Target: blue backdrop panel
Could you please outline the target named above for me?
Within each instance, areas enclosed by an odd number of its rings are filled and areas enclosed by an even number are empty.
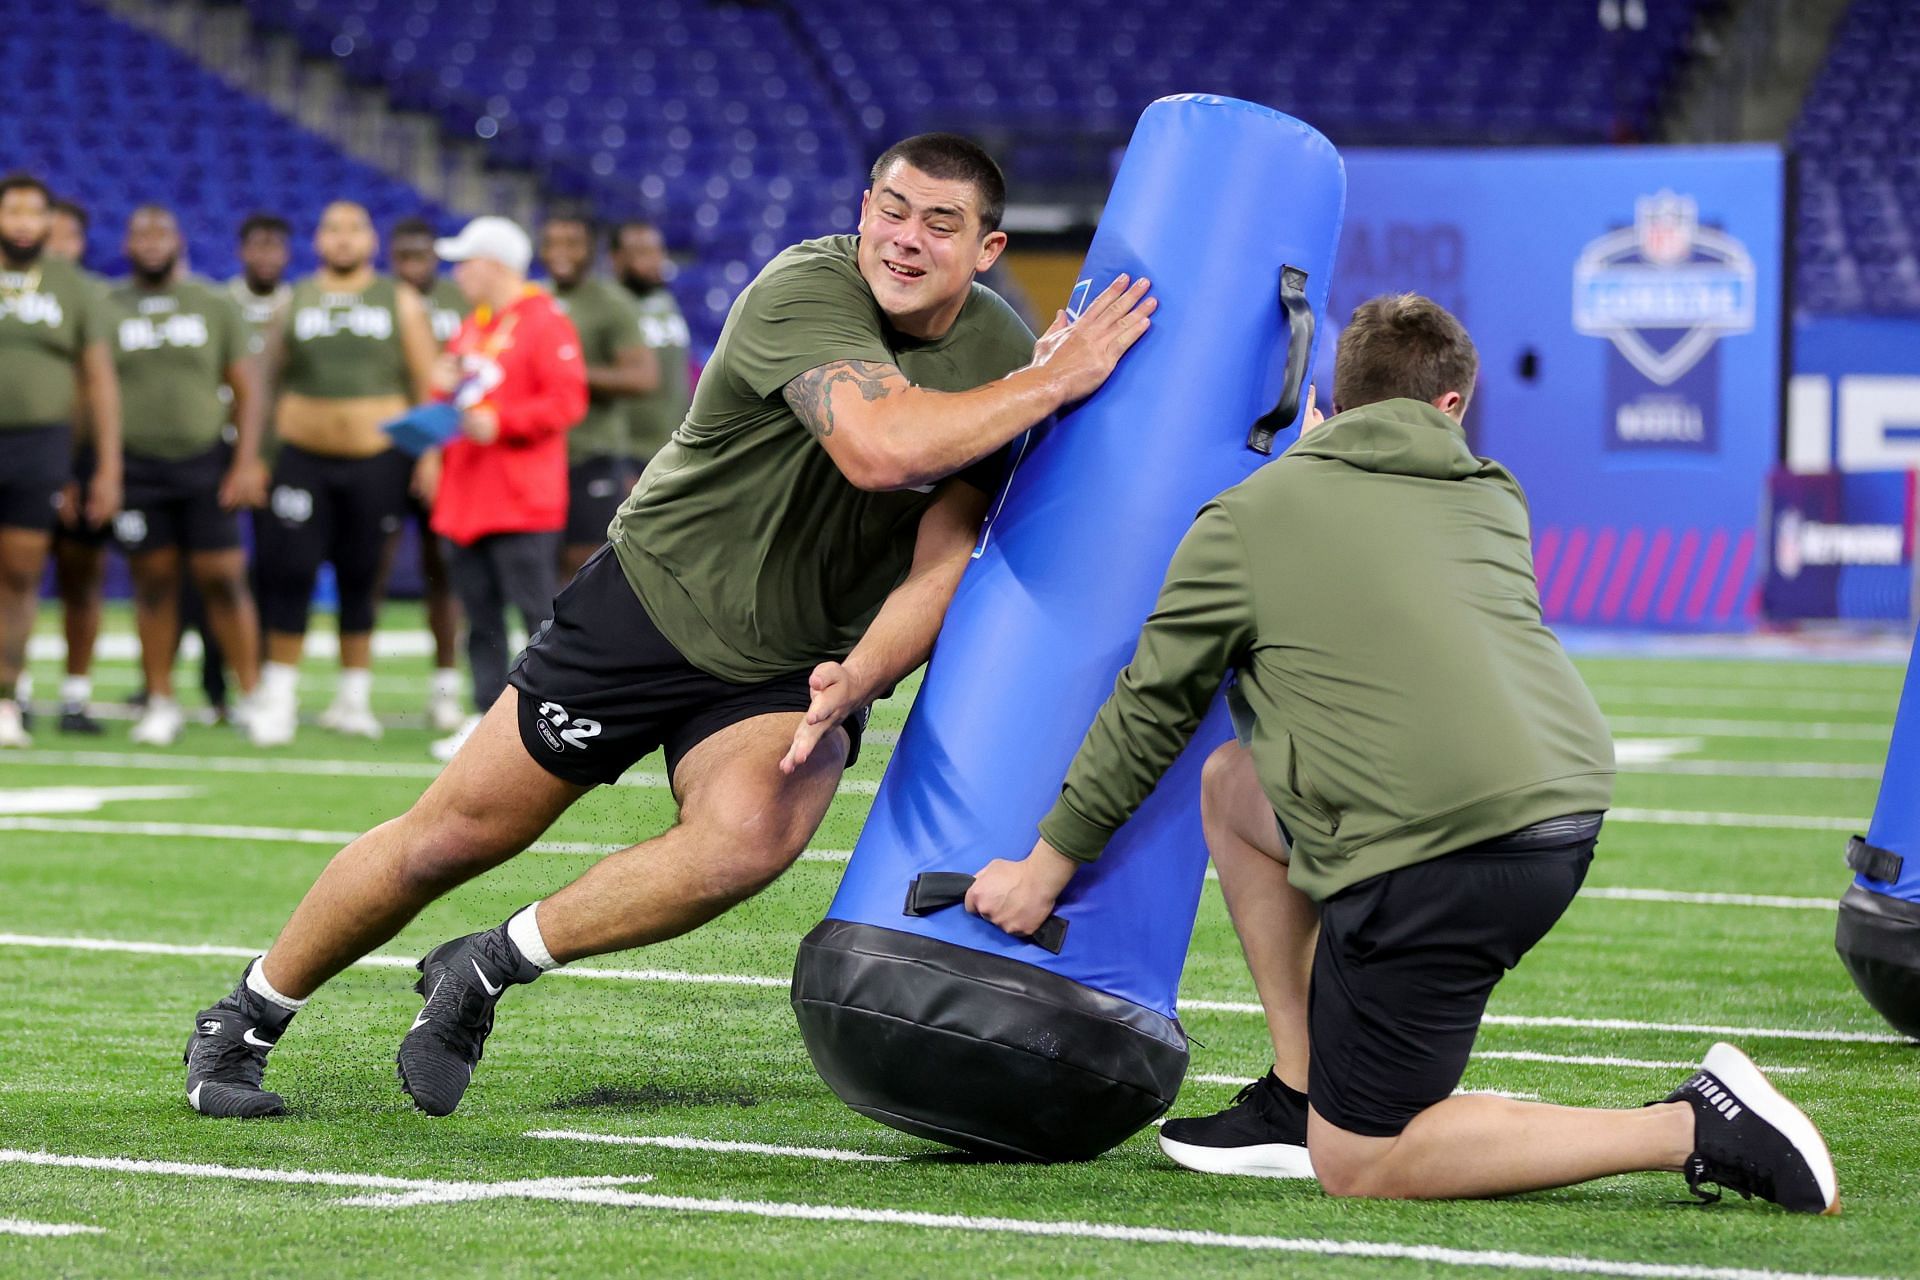
[[[1107,1073],[1137,1048],[1072,1038],[1057,1004],[1092,1001],[1097,1022],[1124,1026],[1178,1055],[1171,1088],[1184,1070],[1185,1042],[1171,1018],[1207,860],[1197,816],[1199,764],[1227,732],[1218,706],[1180,762],[1100,861],[1077,876],[1058,906],[1069,930],[1057,955],[954,909],[914,918],[902,912],[910,881],[921,872],[973,872],[994,857],[1021,857],[1030,847],[1080,741],[1131,653],[1175,548],[1199,507],[1268,459],[1248,445],[1249,428],[1286,396],[1291,347],[1296,381],[1305,376],[1311,327],[1290,329],[1282,297],[1283,266],[1306,272],[1293,288],[1295,315],[1323,308],[1345,192],[1340,157],[1323,137],[1291,117],[1232,99],[1186,95],[1155,102],[1140,119],[1069,307],[1076,312],[1119,273],[1151,277],[1159,304],[1152,329],[1098,394],[1028,440],[950,610],[923,687],[827,920],[807,941],[796,969],[795,1005],[817,1066],[850,1104],[899,1127],[981,1149],[1052,1158],[1097,1153],[1147,1122],[1172,1100],[1165,1073],[1128,1084],[1120,1120],[1098,1115],[1112,1100],[1062,1105],[1058,1115],[1000,1131],[990,1095],[1018,1093],[1005,1060],[983,1052],[979,1080],[956,1080],[956,1040],[995,1041],[1005,1006],[927,987],[1018,989],[1047,1007],[1007,1033],[1040,1037],[1014,1051],[1043,1070],[1028,1092],[1069,1099],[1074,1076]],[[934,1054],[938,1072],[879,1070],[871,1025],[848,1031],[846,1010],[883,982],[870,973],[848,977],[839,951],[816,944],[860,930],[859,952],[905,947],[935,1030],[924,1045],[895,1044],[903,1060]]]
[[[1835,947],[1863,995],[1896,1029],[1920,1039],[1920,648],[1916,648],[1905,680],[1875,811],[1865,839],[1857,837],[1848,844],[1848,863],[1858,874],[1841,901]]]
[[[1381,292],[1428,293],[1459,315],[1478,344],[1483,366],[1467,423],[1476,451],[1511,466],[1530,496],[1543,609],[1548,622],[1666,630],[1741,630],[1751,624],[1763,555],[1756,535],[1769,470],[1777,458],[1782,316],[1783,169],[1777,148],[1634,148],[1612,149],[1347,153],[1350,196],[1327,321],[1342,325],[1355,303]],[[1331,387],[1332,326],[1321,342],[1319,385]]]

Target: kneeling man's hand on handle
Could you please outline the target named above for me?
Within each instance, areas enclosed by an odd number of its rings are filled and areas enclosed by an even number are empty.
[[[1025,859],[1017,861],[995,859],[978,872],[964,902],[965,909],[1013,935],[1028,938],[1052,915],[1058,898],[1077,870],[1079,864],[1041,839]]]

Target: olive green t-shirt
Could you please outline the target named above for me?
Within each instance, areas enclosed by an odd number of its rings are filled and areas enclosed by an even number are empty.
[[[643,463],[658,453],[685,418],[691,401],[689,366],[690,335],[688,325],[673,294],[664,286],[658,286],[642,294],[633,295],[640,314],[641,342],[655,353],[659,368],[659,384],[655,391],[628,400],[629,447],[633,458]]]
[[[269,293],[262,295],[254,292],[243,275],[230,278],[225,286],[227,296],[239,310],[246,332],[247,350],[250,355],[257,355],[263,350],[266,330],[274,315],[291,299],[292,287],[282,280]]]
[[[151,291],[129,281],[114,289],[109,298],[114,320],[112,348],[124,406],[123,445],[129,454],[168,460],[189,458],[216,446],[228,417],[228,407],[221,395],[228,367],[246,356],[246,325],[237,307],[228,296],[190,278]]]
[[[617,353],[640,346],[637,312],[627,292],[611,282],[590,275],[566,290],[555,285],[553,295],[561,310],[568,315],[579,335],[584,363],[591,368],[605,368],[616,364]],[[600,457],[624,458],[628,454],[626,433],[628,397],[590,389],[588,410],[580,422],[566,435],[569,463]]]
[[[104,296],[98,282],[73,263],[42,257],[24,271],[0,269],[0,411],[0,430],[69,423],[74,414],[81,352],[92,343],[105,341],[109,335]]]
[[[318,398],[330,399],[413,394],[399,333],[394,279],[376,274],[362,291],[338,293],[325,292],[314,276],[294,285],[287,313],[281,390]]]
[[[431,331],[436,346],[443,348],[454,335],[471,309],[471,305],[464,294],[452,280],[437,274],[431,288],[424,296]]]
[[[609,538],[629,582],[663,635],[695,666],[723,680],[749,684],[847,655],[910,567],[919,518],[934,496],[928,491],[865,492],[849,483],[783,399],[783,386],[809,369],[848,359],[896,365],[913,384],[951,393],[985,385],[1029,363],[1034,336],[1006,303],[978,282],[948,334],[928,342],[894,332],[858,271],[854,236],[835,236],[801,243],[776,256],[735,302],[684,423],[651,463],[609,527]]]

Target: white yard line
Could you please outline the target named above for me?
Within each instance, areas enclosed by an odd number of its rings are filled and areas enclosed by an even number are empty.
[[[527,1138],[622,1146],[635,1146],[732,1154],[750,1154],[838,1162],[873,1163],[894,1163],[906,1161],[907,1157],[844,1149],[778,1145],[748,1142],[715,1140],[671,1135],[628,1135],[569,1130],[529,1130],[522,1135]]]
[[[1487,1014],[1483,1022],[1494,1025],[1683,1033],[1735,1038],[1798,1040],[1825,1042],[1910,1044],[1908,1037],[1882,1033],[1832,1030],[1743,1027],[1549,1016]],[[225,957],[251,959],[261,953],[262,948],[203,944],[193,945],[111,939],[0,933],[0,947],[12,947],[189,957]],[[786,990],[790,985],[789,978],[757,975],[695,973],[671,970],[582,968],[568,965],[548,976],[602,980],[739,986]],[[1256,1002],[1180,999],[1181,1009],[1257,1015],[1264,1012]],[[354,963],[361,967],[413,968],[414,957],[375,954]]]
[[[1630,762],[1621,759],[1616,766],[1620,772],[1669,775],[1826,779],[1880,779],[1883,767],[1876,764],[1843,764],[1837,763],[1704,760],[1667,760],[1651,762]]]
[[[23,765],[140,769],[195,773],[298,774],[330,776],[429,779],[438,776],[444,766],[438,764],[283,757],[268,752],[242,757],[173,755],[163,750],[145,753],[29,750],[9,753],[6,761]],[[665,775],[647,772],[629,772],[615,785],[647,789],[666,789],[669,784]],[[844,794],[873,795],[879,790],[877,779],[842,779],[838,789]]]
[[[1495,1089],[1455,1089],[1456,1096],[1472,1096],[1477,1095],[1494,1096],[1517,1100],[1540,1101],[1542,1095],[1535,1093],[1499,1090]],[[1189,1075],[1186,1080],[1197,1083],[1241,1087],[1252,1082],[1252,1078],[1221,1074],[1203,1074]]]
[[[1825,1276],[1731,1267],[1664,1264],[1563,1255],[1460,1249],[1385,1241],[1354,1241],[1251,1235],[1117,1223],[1007,1218],[841,1205],[663,1195],[623,1190],[614,1184],[640,1182],[641,1178],[536,1179],[501,1183],[450,1182],[316,1171],[249,1168],[167,1161],[65,1156],[51,1153],[0,1150],[0,1162],[137,1174],[374,1189],[376,1194],[347,1197],[339,1204],[391,1208],[479,1199],[522,1198],[651,1210],[795,1221],[850,1223],[1056,1239],[1067,1238],[1261,1252],[1406,1261],[1430,1265],[1542,1271],[1558,1274],[1629,1277],[1633,1280],[1867,1280],[1863,1277]]]
[[[1470,1060],[1498,1061],[1558,1065],[1593,1066],[1634,1069],[1692,1071],[1698,1068],[1698,1060],[1655,1060],[1603,1055],[1556,1054],[1527,1051],[1475,1049]],[[1764,1065],[1759,1069],[1770,1074],[1807,1074],[1811,1068],[1774,1065]],[[1191,1078],[1211,1083],[1244,1084],[1248,1082],[1244,1077],[1201,1075]]]
[[[42,1237],[56,1237],[104,1233],[102,1228],[75,1224],[46,1223],[13,1218],[0,1218],[0,1235],[12,1235]]]
[[[1637,808],[1609,809],[1605,820],[1608,825],[1670,825],[1861,832],[1866,830],[1866,819],[1809,815],[1792,815]]]
[[[1592,695],[1607,709],[1620,705],[1726,707],[1745,710],[1762,708],[1788,710],[1879,712],[1891,718],[1898,700],[1898,688],[1885,693],[1789,690],[1755,687],[1747,689],[1611,685],[1591,685]]]
[[[1891,734],[1891,722],[1880,724],[1817,722],[1798,722],[1727,719],[1698,720],[1689,718],[1620,716],[1609,715],[1608,719],[1614,731],[1635,734],[1664,734],[1706,737],[1726,737],[1852,740],[1886,742]]]
[[[1579,898],[1584,899],[1677,903],[1699,905],[1806,910],[1830,913],[1837,909],[1838,898],[1813,898],[1759,895],[1587,886],[1580,889]]]

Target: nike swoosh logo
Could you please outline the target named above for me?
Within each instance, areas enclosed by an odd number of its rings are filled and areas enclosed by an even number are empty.
[[[190,1104],[197,1112],[201,1110],[200,1101],[200,1096],[204,1086],[204,1081],[195,1085],[193,1089],[188,1092],[187,1097]]]
[[[249,1045],[265,1049],[274,1048],[275,1042],[262,1039],[257,1036],[253,1028],[247,1028],[243,1033],[243,1042]]]
[[[490,997],[498,995],[503,988],[504,984],[497,986],[490,983],[476,962],[469,961],[483,988]]]
[[[422,1026],[428,1021],[425,1006],[416,1017],[409,1028],[409,1032]],[[444,976],[435,983],[433,990],[427,995],[427,1003],[429,1006],[444,981]]]

